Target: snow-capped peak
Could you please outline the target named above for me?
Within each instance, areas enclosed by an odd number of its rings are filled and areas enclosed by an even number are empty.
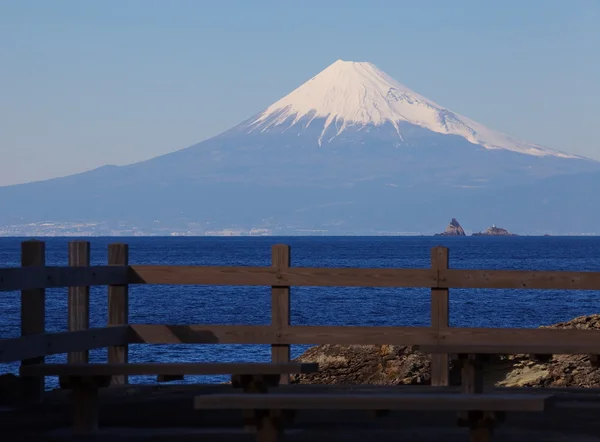
[[[490,149],[504,149],[530,155],[541,156],[549,155],[567,158],[579,157],[541,146],[524,142],[488,128],[472,120],[453,112],[418,94],[397,81],[368,62],[357,62],[338,60],[317,75],[269,107],[248,123],[248,128],[252,131],[256,130],[265,131],[272,127],[291,123],[290,128],[301,121],[305,128],[312,124],[324,124],[318,141],[320,146],[327,129],[334,123],[336,130],[336,137],[350,126],[382,125],[390,122],[395,128],[399,138],[403,139],[399,123],[407,122],[438,133],[458,135],[472,143]]]

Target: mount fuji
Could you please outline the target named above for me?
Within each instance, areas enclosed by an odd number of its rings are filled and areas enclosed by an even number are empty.
[[[92,221],[116,224],[125,222],[143,226],[161,225],[168,230],[193,225],[201,229],[230,228],[266,228],[284,234],[316,229],[330,233],[433,232],[442,229],[450,218],[458,217],[468,230],[479,231],[494,223],[520,233],[549,233],[600,232],[600,191],[600,162],[523,141],[489,128],[444,107],[407,88],[368,62],[337,61],[274,104],[224,133],[187,148],[128,166],[106,166],[84,173],[55,179],[0,188],[0,224],[48,221]]]

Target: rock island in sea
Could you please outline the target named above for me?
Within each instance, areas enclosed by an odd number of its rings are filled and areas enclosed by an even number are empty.
[[[459,223],[455,218],[452,218],[451,222],[450,223],[444,232],[435,234],[434,236],[466,236],[464,231],[462,227]]]
[[[491,228],[490,226],[486,231],[482,232],[473,233],[472,236],[519,236],[516,234],[511,233],[506,230],[507,229],[497,227],[493,224]]]

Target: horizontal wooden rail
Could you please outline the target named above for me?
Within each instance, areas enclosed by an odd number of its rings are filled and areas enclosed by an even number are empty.
[[[347,268],[312,268],[292,267],[284,269],[269,267],[184,266],[132,266],[130,284],[162,284],[270,286],[369,287],[461,288],[534,289],[600,290],[600,272],[527,271],[499,270],[474,270],[450,269],[439,272],[432,269]]]
[[[421,327],[321,326],[292,326],[279,331],[271,326],[249,325],[174,325],[130,324],[134,334],[131,343],[164,344],[316,344],[395,344],[415,345],[417,344],[430,345],[437,343],[437,335],[435,331],[427,327]]]
[[[559,290],[600,290],[600,272],[541,271],[516,270],[473,270],[449,269],[439,273],[438,286],[444,288],[514,289],[536,289]]]
[[[414,345],[426,347],[426,352],[461,352],[460,348],[475,350],[482,353],[504,353],[511,354],[526,353],[569,354],[600,354],[600,343],[598,331],[573,329],[453,328],[436,330],[428,327],[350,326],[291,326],[278,332],[270,326],[248,325],[170,325],[132,324],[132,343],[163,344],[307,344],[311,345],[328,344],[345,344]],[[490,347],[490,351],[478,350]]]
[[[287,268],[259,267],[191,266],[132,266],[130,284],[169,284],[214,285],[262,286],[314,286],[329,287],[333,286],[358,287],[421,287],[428,288],[437,283],[436,273],[430,269],[355,268],[313,268],[293,267]]]
[[[439,272],[433,269],[348,268],[316,268],[294,267],[282,269],[271,267],[201,266],[145,266],[42,267],[6,268],[0,270],[0,291],[28,290],[32,289],[83,286],[139,284],[174,285],[277,286],[352,287],[470,288],[489,289],[600,290],[600,272],[535,271],[450,269]]]
[[[116,326],[105,328],[94,328],[80,331],[38,334],[9,339],[0,339],[0,363],[11,362],[56,354],[100,348],[117,345],[123,345],[132,339],[131,331],[128,326]]]
[[[272,326],[252,325],[178,325],[133,324],[69,332],[40,334],[11,339],[0,340],[0,362],[9,362],[49,355],[111,346],[141,343],[150,344],[296,344],[317,345],[321,344],[364,345],[415,345],[427,353],[475,353],[518,354],[522,353],[549,354],[600,354],[600,342],[597,331],[572,329],[507,329],[485,328],[452,328],[436,330],[428,327],[354,326],[291,326],[279,331]]]
[[[0,268],[0,292],[9,291],[76,286],[87,286],[110,285],[127,284],[129,279],[128,273],[129,269],[125,266],[104,266],[82,267],[54,267],[48,266],[42,267]]]
[[[466,349],[465,353],[486,353],[511,354],[526,353],[549,354],[600,354],[600,334],[599,330],[561,329],[495,328],[460,328],[456,327],[440,331],[438,344],[454,348],[445,350],[449,353],[461,353],[460,347]],[[485,347],[490,347],[490,351],[483,351]]]

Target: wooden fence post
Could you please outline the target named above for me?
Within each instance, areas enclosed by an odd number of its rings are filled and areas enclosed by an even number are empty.
[[[281,336],[282,332],[290,325],[290,286],[272,286],[272,317],[271,326],[276,329],[277,336]],[[291,259],[290,246],[281,244],[272,246],[272,265],[274,268],[281,269],[289,268],[291,264]],[[286,363],[290,361],[290,344],[272,344],[272,363]],[[289,384],[289,375],[281,375],[280,384]]]
[[[21,290],[21,336],[41,333],[45,333],[45,289]],[[41,241],[33,240],[21,242],[21,267],[38,266],[45,267],[45,243]],[[21,380],[21,396],[23,400],[35,402],[41,401],[45,386],[45,379],[42,375],[38,377],[23,377]],[[21,365],[41,364],[45,362],[45,357],[38,357],[21,361]]]
[[[432,288],[431,293],[431,327],[438,332],[442,329],[449,327],[449,290],[446,288]],[[431,386],[449,386],[449,354],[433,354],[431,357]],[[449,252],[447,247],[434,247],[431,252],[431,264],[432,268],[438,275],[449,267]]]
[[[81,286],[77,287],[68,287],[68,331],[84,330],[89,328],[89,286]],[[70,241],[68,247],[68,262],[69,266],[81,267],[90,266],[90,243],[86,241]],[[68,353],[68,363],[89,363],[89,350],[84,351],[72,352]]]
[[[108,287],[108,326],[128,324],[129,301],[128,292],[128,285],[112,285]],[[109,244],[108,251],[108,265],[128,266],[129,256],[128,244]],[[108,363],[128,363],[128,345],[108,347]],[[115,385],[128,383],[128,376],[124,375],[112,376],[111,384]]]

